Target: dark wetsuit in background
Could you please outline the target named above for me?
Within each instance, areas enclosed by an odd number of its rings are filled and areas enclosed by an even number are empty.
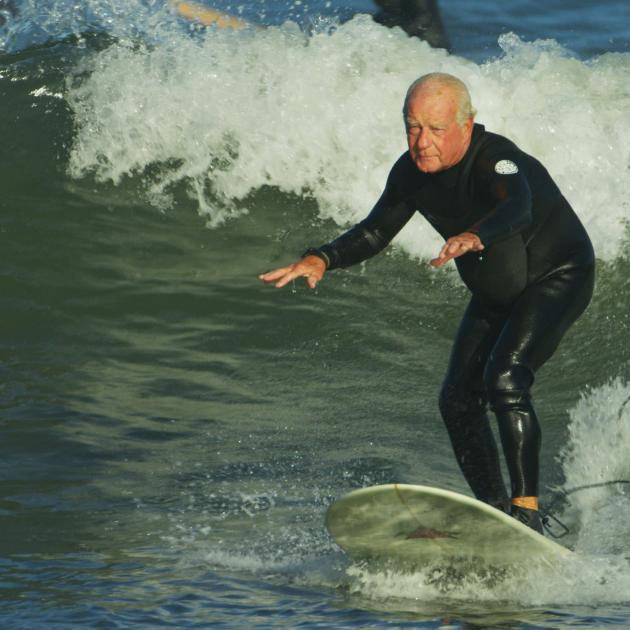
[[[385,190],[369,216],[337,239],[311,252],[321,256],[331,269],[357,264],[381,251],[417,211],[446,239],[466,231],[476,232],[486,248],[479,252],[470,252],[454,260],[472,295],[456,337],[440,398],[440,408],[460,467],[476,497],[497,506],[506,504],[506,492],[501,476],[497,449],[485,411],[488,403],[497,417],[502,445],[510,474],[512,497],[538,496],[540,429],[529,394],[536,370],[553,354],[566,330],[579,317],[590,301],[594,280],[594,253],[587,233],[545,168],[506,138],[485,131],[484,127],[475,123],[470,146],[460,162],[447,170],[426,175],[415,166],[408,152],[403,153],[390,172]]]

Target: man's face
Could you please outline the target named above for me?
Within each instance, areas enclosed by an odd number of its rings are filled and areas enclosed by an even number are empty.
[[[432,173],[446,169],[458,163],[463,157],[470,143],[473,124],[471,117],[461,126],[456,122],[457,100],[451,89],[445,86],[424,86],[414,90],[407,103],[407,109],[405,122],[410,155],[419,170],[426,173]]]

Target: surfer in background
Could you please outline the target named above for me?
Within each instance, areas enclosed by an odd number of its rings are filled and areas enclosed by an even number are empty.
[[[390,28],[395,27],[400,27],[410,36],[414,36],[428,42],[432,47],[450,49],[450,45],[443,26],[437,0],[375,0],[376,4],[382,9],[373,16],[375,21]]]
[[[381,10],[373,16],[375,21],[390,28],[395,27],[400,27],[410,36],[414,36],[426,41],[433,47],[449,49],[448,39],[444,30],[438,6],[436,0],[374,0]],[[210,26],[238,30],[249,27],[261,27],[235,16],[214,9],[198,2],[187,0],[168,0],[180,16],[204,26]]]
[[[472,296],[457,332],[438,404],[459,465],[476,498],[506,511],[536,531],[542,532],[538,501],[541,430],[529,395],[536,371],[552,356],[564,334],[590,303],[594,282],[594,251],[584,227],[542,164],[504,137],[486,131],[483,125],[474,123],[474,112],[466,86],[453,75],[435,73],[423,76],[409,87],[403,110],[408,148],[391,169],[383,194],[365,219],[330,243],[306,251],[298,262],[261,275],[260,280],[281,287],[302,276],[313,289],[328,270],[357,264],[382,251],[416,212],[420,212],[446,241],[431,265],[438,268],[453,259]],[[486,412],[488,405],[495,414],[511,483],[509,499],[501,475],[498,451]]]

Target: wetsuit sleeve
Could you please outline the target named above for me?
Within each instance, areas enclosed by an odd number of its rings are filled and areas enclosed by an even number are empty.
[[[533,219],[532,210],[532,195],[528,180],[520,159],[517,155],[510,155],[482,159],[476,174],[483,182],[482,186],[491,211],[468,230],[477,234],[484,245],[487,246],[515,235],[525,230],[531,223]]]
[[[365,219],[331,242],[314,249],[309,249],[306,253],[317,255],[325,261],[328,269],[334,269],[340,267],[348,267],[366,260],[383,250],[399,232],[414,214],[415,210],[413,205],[404,195],[400,180],[404,175],[399,160],[390,173],[384,192],[370,213]]]

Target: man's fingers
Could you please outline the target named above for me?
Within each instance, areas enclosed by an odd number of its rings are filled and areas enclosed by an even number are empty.
[[[442,248],[438,257],[441,258],[445,258],[449,260],[455,256],[460,255],[467,250],[466,244],[459,241],[448,241]]]
[[[282,288],[290,282],[301,277],[305,277],[308,285],[313,290],[322,278],[325,271],[325,264],[318,257],[312,257],[314,261],[304,263],[304,259],[291,265],[267,272],[258,276],[261,281],[268,284],[275,283],[275,287]]]
[[[469,250],[461,243],[447,243],[440,252],[437,258],[433,259],[430,263],[437,267],[441,266],[450,260],[463,254]]]
[[[273,282],[277,280],[287,273],[291,271],[291,266],[280,268],[259,275],[259,279],[265,283],[269,283]]]
[[[450,255],[440,256],[430,261],[431,265],[437,268],[442,266],[449,261],[458,256],[455,254],[448,254]]]
[[[275,285],[276,288],[281,288],[290,282],[303,275],[294,271],[290,271],[283,276]]]
[[[430,261],[430,264],[435,267],[439,267],[443,265],[454,258],[461,256],[471,251],[479,251],[485,248],[482,243],[478,244],[473,240],[467,238],[463,239],[458,236],[448,240],[441,249],[438,257]]]
[[[275,282],[275,288],[282,288],[290,282],[300,277],[305,276],[311,287],[309,279],[309,272],[297,266],[289,267],[274,271],[264,275],[265,277],[261,277],[262,280],[267,283]]]

